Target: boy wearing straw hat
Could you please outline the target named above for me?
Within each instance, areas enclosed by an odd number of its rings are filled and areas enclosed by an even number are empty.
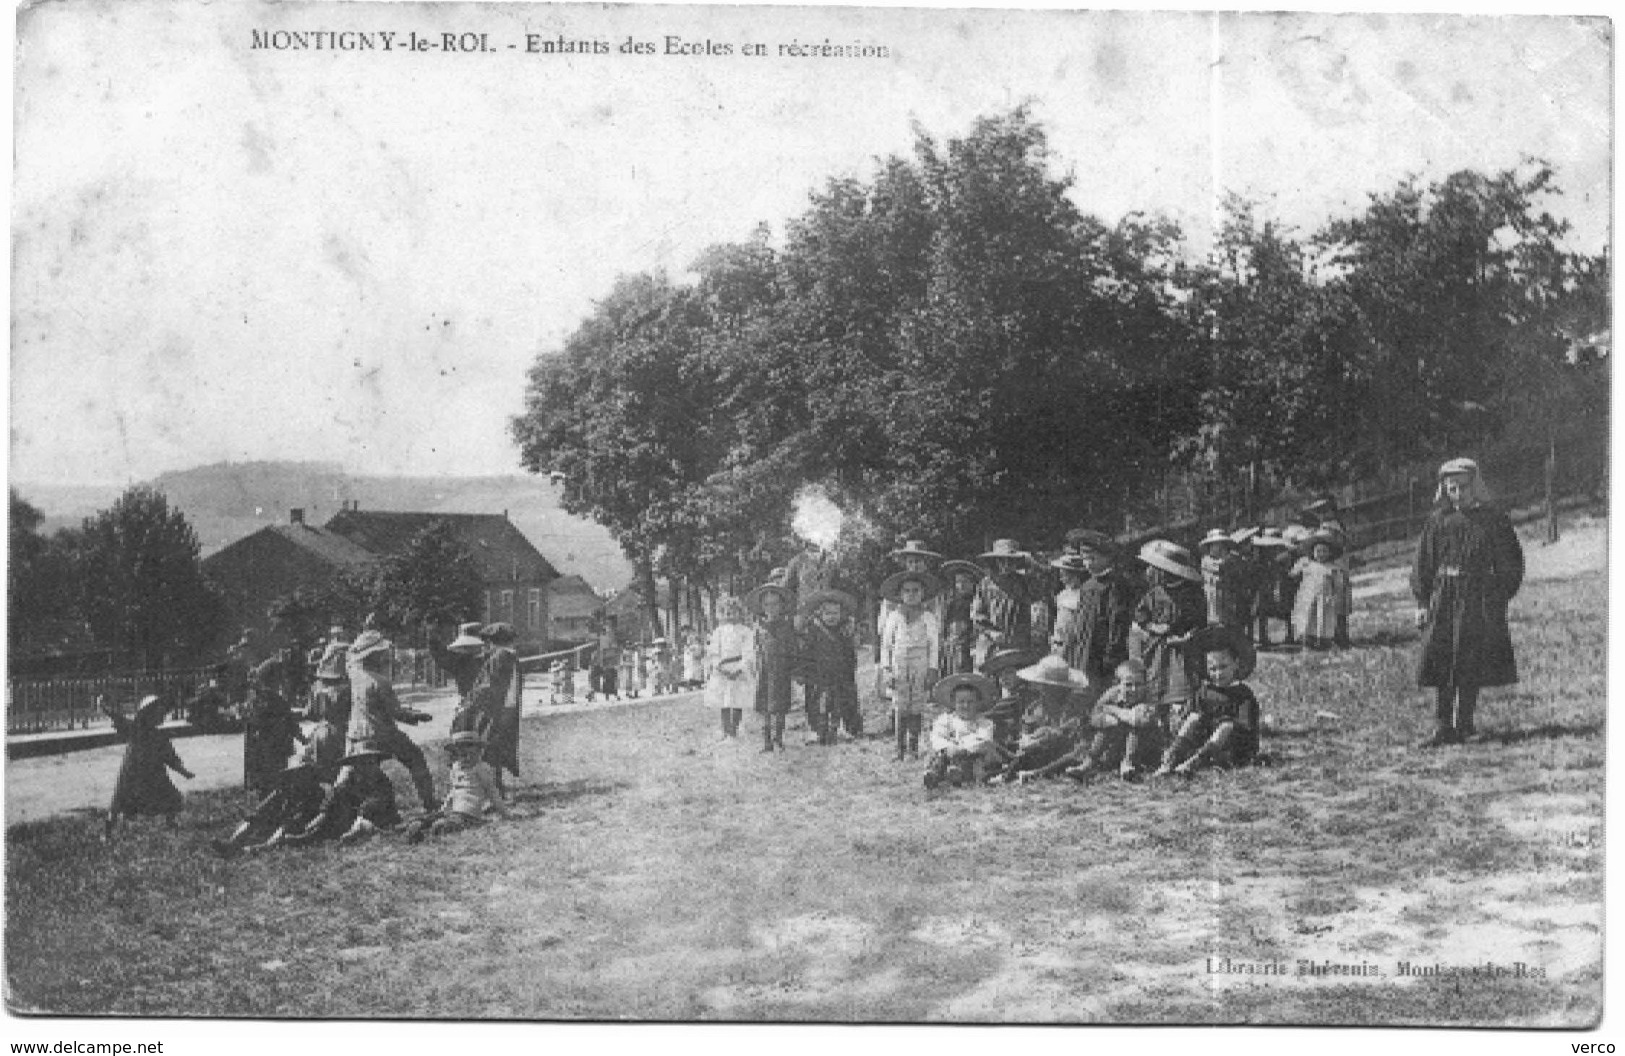
[[[475,731],[462,731],[452,735],[447,748],[451,759],[448,778],[449,790],[439,811],[416,819],[406,827],[407,842],[416,843],[428,836],[437,836],[484,824],[486,812],[504,816],[503,796],[497,786],[492,766],[481,758],[485,748],[484,739]]]
[[[1207,625],[1206,606],[1201,574],[1192,564],[1187,549],[1164,540],[1153,540],[1143,545],[1139,557],[1148,567],[1147,590],[1134,611],[1134,635],[1138,644],[1132,650],[1147,669],[1148,700],[1171,709],[1184,705],[1196,682],[1196,664],[1185,648],[1192,634]]]
[[[482,728],[479,715],[473,704],[472,695],[476,679],[482,664],[485,642],[480,636],[481,624],[477,622],[465,622],[458,625],[458,633],[449,643],[442,645],[437,638],[430,637],[430,653],[440,670],[451,677],[457,689],[459,700],[452,719],[451,732]]]
[[[1234,543],[1229,533],[1216,528],[1209,531],[1200,543],[1202,579],[1209,623],[1239,628],[1245,625],[1245,615],[1242,609],[1242,566],[1233,556]]]
[[[940,673],[940,626],[936,614],[927,609],[927,603],[940,592],[940,582],[929,573],[904,571],[890,577],[881,585],[881,594],[895,605],[882,628],[880,665],[885,685],[892,699],[896,742],[896,760],[903,760],[905,751],[917,759],[925,705]]]
[[[347,735],[347,753],[354,755],[367,745],[367,751],[376,750],[406,765],[424,810],[432,813],[438,806],[433,780],[422,751],[397,725],[400,721],[415,725],[428,719],[430,715],[401,705],[388,675],[391,642],[376,628],[362,631],[347,652],[352,696],[352,710]]]
[[[808,721],[820,744],[828,746],[836,743],[838,730],[844,724],[849,736],[855,739],[862,736],[862,721],[856,685],[857,645],[853,631],[853,619],[857,610],[857,600],[843,591],[821,590],[803,596],[802,607],[807,619],[801,642],[801,653],[805,667],[805,689]]]
[[[1186,709],[1176,717],[1177,731],[1155,776],[1189,775],[1205,765],[1249,765],[1256,757],[1259,743],[1260,711],[1256,697],[1244,681],[1253,670],[1257,659],[1250,638],[1233,629],[1214,624],[1192,637],[1191,650],[1203,657],[1200,680]]]
[[[1076,697],[1088,689],[1087,677],[1068,664],[1063,657],[1050,655],[1016,672],[1019,679],[1036,688],[1037,697],[1023,713],[1021,733],[1008,764],[998,776],[1008,783],[1014,783],[1021,772],[1039,769],[1072,751],[1084,733]]]
[[[972,609],[972,622],[990,647],[989,651],[1012,648],[1024,649],[1032,648],[1032,610],[1038,594],[1028,573],[1033,558],[1012,539],[997,539],[989,551],[980,556],[988,573],[978,586]]]
[[[932,690],[932,700],[947,710],[936,719],[931,730],[929,746],[931,753],[923,780],[926,789],[933,789],[945,780],[956,787],[981,782],[990,767],[997,765],[1003,755],[996,742],[992,723],[980,714],[995,691],[995,684],[983,674],[960,674],[941,679]]]
[[[799,639],[789,613],[795,597],[788,589],[776,583],[766,583],[752,590],[744,599],[745,607],[757,616],[754,710],[763,717],[763,753],[784,752],[783,736],[787,714],[792,705],[793,682],[801,667]]]
[[[305,712],[305,718],[315,724],[308,737],[303,755],[305,762],[322,767],[334,767],[345,752],[351,708],[351,693],[344,667],[344,659],[349,643],[340,640],[330,642],[316,666],[315,675],[317,683]]]

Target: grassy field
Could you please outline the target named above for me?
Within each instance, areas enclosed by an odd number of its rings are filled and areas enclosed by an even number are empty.
[[[1486,694],[1480,723],[1486,742],[1431,754],[1406,747],[1428,731],[1428,710],[1413,683],[1409,601],[1392,592],[1362,599],[1354,651],[1324,656],[1267,655],[1252,681],[1276,730],[1264,743],[1274,766],[1155,786],[1057,784],[926,793],[916,764],[896,765],[881,740],[760,755],[752,738],[717,749],[714,714],[696,702],[550,717],[527,726],[522,817],[429,846],[389,840],[220,862],[202,852],[207,838],[228,830],[239,798],[227,792],[196,796],[176,831],[150,826],[109,847],[94,841],[94,818],[70,817],[14,827],[7,835],[7,955],[11,1008],[77,1014],[370,1017],[1197,1022],[1585,1026],[1601,1014],[1602,970],[1605,577],[1590,566],[1529,583],[1513,609],[1523,683]],[[1296,975],[1300,961],[1375,968],[1379,975]],[[1283,976],[1210,973],[1223,960],[1285,966]],[[1401,961],[1480,974],[1397,975]]]

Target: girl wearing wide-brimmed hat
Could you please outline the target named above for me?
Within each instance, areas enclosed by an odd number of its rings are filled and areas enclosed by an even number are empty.
[[[111,840],[118,821],[142,814],[163,816],[167,824],[172,825],[183,806],[183,798],[168,776],[168,770],[173,770],[189,780],[195,776],[178,757],[168,735],[160,729],[166,710],[159,696],[149,695],[140,702],[133,718],[127,718],[104,697],[97,697],[97,706],[111,720],[118,735],[128,740],[104,827],[103,838]]]
[[[1411,587],[1418,606],[1417,621],[1422,630],[1418,684],[1436,690],[1436,730],[1421,746],[1432,747],[1457,743],[1475,734],[1475,711],[1481,687],[1515,684],[1518,676],[1506,608],[1520,588],[1525,570],[1521,546],[1507,514],[1491,506],[1482,473],[1476,462],[1463,458],[1445,462],[1438,471],[1437,507],[1424,526],[1412,567]]]
[[[891,551],[887,557],[903,571],[916,574],[932,572],[942,560],[942,555],[930,549],[923,540],[914,539]],[[890,700],[890,695],[884,681],[883,673],[878,666],[880,655],[879,643],[890,615],[896,610],[897,603],[886,596],[883,588],[879,591],[880,601],[875,626],[876,633],[875,658],[877,662],[878,696],[883,700]],[[946,626],[946,590],[926,600],[926,607],[936,616],[940,629]],[[895,716],[888,711],[888,723]]]
[[[1143,545],[1138,558],[1148,567],[1147,589],[1134,611],[1131,652],[1147,667],[1148,700],[1173,708],[1186,702],[1195,683],[1195,666],[1185,647],[1191,634],[1207,624],[1205,597],[1201,585],[1202,577],[1185,548],[1165,540],[1153,540]]]
[[[972,622],[990,650],[1015,648],[1024,649],[1035,647],[1032,638],[1032,615],[1034,602],[1039,600],[1039,589],[1028,574],[1033,562],[1032,556],[1012,539],[999,539],[980,558],[988,573],[978,586],[972,609]]]
[[[940,593],[941,583],[929,573],[904,571],[890,577],[881,585],[881,594],[895,605],[882,629],[880,665],[886,687],[892,699],[897,760],[901,760],[906,752],[917,758],[925,708],[930,691],[940,675],[940,626],[936,614],[928,610],[927,603]]]
[[[723,744],[736,741],[745,707],[754,707],[757,667],[756,631],[748,621],[747,609],[739,598],[728,596],[721,599],[717,606],[718,623],[709,636],[705,651],[705,706],[719,711]]]
[[[1298,581],[1294,607],[1293,624],[1295,632],[1308,648],[1318,650],[1330,649],[1335,642],[1340,622],[1346,621],[1352,598],[1348,573],[1337,563],[1343,549],[1340,536],[1329,532],[1317,532],[1303,541],[1304,554],[1292,569],[1292,577]]]
[[[1051,568],[1059,573],[1061,585],[1054,599],[1055,616],[1050,636],[1050,650],[1073,666],[1080,666],[1082,639],[1081,629],[1079,624],[1081,591],[1089,576],[1089,564],[1078,552],[1068,550],[1050,563]]]
[[[756,643],[756,677],[754,710],[763,717],[763,753],[784,750],[783,736],[787,714],[792,705],[793,681],[801,663],[799,637],[790,615],[795,595],[781,585],[769,583],[756,587],[744,599],[746,607],[757,616]]]

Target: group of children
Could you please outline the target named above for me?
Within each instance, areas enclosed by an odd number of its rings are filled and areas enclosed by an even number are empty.
[[[1114,768],[1124,777],[1193,772],[1207,765],[1242,765],[1256,760],[1261,714],[1246,681],[1256,662],[1256,647],[1243,626],[1210,608],[1207,578],[1185,549],[1163,539],[1146,543],[1137,556],[1145,578],[1125,566],[1117,543],[1101,532],[1070,532],[1067,549],[1047,566],[1059,574],[1062,590],[1045,599],[1045,568],[1012,540],[1000,540],[976,562],[947,561],[914,540],[892,554],[904,568],[882,582],[877,652],[881,694],[889,705],[896,759],[919,758],[925,740],[928,786],[993,779],[1014,782],[1064,774],[1081,780]],[[720,712],[723,741],[736,740],[746,708],[761,715],[762,752],[783,751],[784,716],[792,708],[794,683],[803,685],[808,726],[820,744],[834,744],[842,727],[852,739],[864,735],[857,686],[857,601],[847,592],[824,588],[799,599],[785,584],[772,580],[739,599],[724,599],[707,651],[707,705]],[[1228,586],[1240,565],[1227,549],[1209,545],[1217,588]]]
[[[612,679],[598,678],[591,683],[585,699],[590,702],[598,698],[609,700],[670,695],[701,688],[704,681],[704,640],[695,635],[691,627],[684,625],[677,644],[664,637],[656,637],[652,641],[622,646],[617,643],[613,663],[616,676]],[[555,696],[574,696],[574,669],[561,661],[553,667],[553,684]]]

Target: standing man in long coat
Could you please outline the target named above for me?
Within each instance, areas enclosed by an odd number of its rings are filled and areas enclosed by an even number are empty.
[[[1417,621],[1423,632],[1418,684],[1436,690],[1436,730],[1418,746],[1428,748],[1460,743],[1475,734],[1475,711],[1480,688],[1514,684],[1518,678],[1506,607],[1520,588],[1524,573],[1523,551],[1507,514],[1490,506],[1478,465],[1470,459],[1454,459],[1439,467],[1438,507],[1426,523],[1415,557],[1410,584],[1418,606]]]

